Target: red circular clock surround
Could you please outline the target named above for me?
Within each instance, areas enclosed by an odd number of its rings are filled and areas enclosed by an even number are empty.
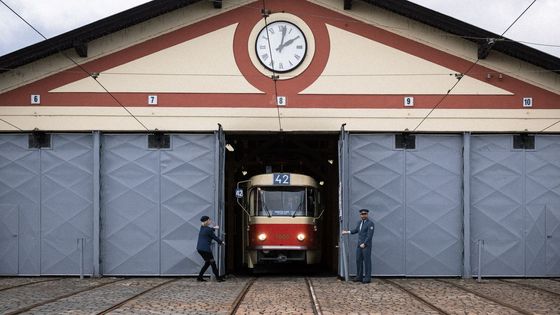
[[[328,60],[330,49],[330,43],[327,28],[324,22],[320,19],[304,12],[288,12],[284,9],[282,12],[293,14],[304,20],[311,30],[312,29],[315,40],[315,52],[310,64],[301,74],[289,79],[276,81],[276,88],[273,80],[260,72],[254,65],[249,55],[248,46],[249,35],[256,24],[261,20],[261,16],[257,14],[253,17],[240,21],[236,29],[234,37],[234,56],[238,67],[248,82],[263,92],[269,94],[277,94],[285,96],[295,95],[302,91],[316,81],[324,70]]]

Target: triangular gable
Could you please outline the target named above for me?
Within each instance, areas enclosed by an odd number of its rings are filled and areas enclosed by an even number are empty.
[[[101,83],[109,90],[113,92],[140,93],[262,93],[247,82],[235,64],[235,58],[232,49],[236,24],[231,25],[159,51],[112,68],[103,71],[97,79]],[[89,77],[62,86],[49,91],[53,93],[66,92],[104,92],[101,86],[95,82],[93,78]]]
[[[390,94],[408,95],[445,94],[457,80],[455,76],[457,71],[397,49],[327,24],[332,49],[326,66],[318,80],[302,92],[302,94]],[[450,94],[475,95],[512,95],[513,93],[477,79],[466,75]]]
[[[403,108],[403,96],[417,96],[415,107],[430,108],[440,100],[457,80],[453,74],[460,74],[471,66],[472,62],[369,24],[351,18],[328,8],[305,1],[291,1],[269,0],[266,5],[274,12],[285,11],[302,18],[314,32],[317,50],[308,69],[294,79],[275,81],[258,71],[249,56],[249,32],[263,20],[254,3],[237,8],[84,64],[87,71],[100,73],[98,80],[126,106],[146,106],[146,95],[161,93],[159,106],[197,107],[276,107],[276,96],[287,96],[289,107],[318,108]],[[560,99],[559,95],[505,74],[500,74],[500,79],[486,80],[486,75],[497,71],[476,64],[439,107],[444,108],[519,108],[523,97],[532,97],[536,108],[554,108]],[[75,67],[1,95],[0,106],[29,105],[30,94],[40,94],[43,106],[118,106],[113,99],[88,76]]]

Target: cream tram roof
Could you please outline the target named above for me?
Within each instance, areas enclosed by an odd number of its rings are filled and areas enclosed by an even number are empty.
[[[318,188],[316,181],[312,177],[305,175],[301,174],[289,173],[281,173],[290,175],[290,185],[276,185],[281,187],[286,186],[304,186]],[[250,177],[249,187],[260,186],[277,186],[273,183],[275,174],[263,174]]]

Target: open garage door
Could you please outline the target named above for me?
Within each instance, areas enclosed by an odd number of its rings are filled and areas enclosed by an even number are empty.
[[[340,133],[338,145],[338,157],[339,161],[338,166],[339,177],[338,190],[338,220],[339,224],[338,239],[338,274],[348,282],[349,274],[348,238],[342,235],[342,230],[349,230],[348,219],[348,159],[349,155],[348,140],[348,132],[345,131],[343,125]]]
[[[559,238],[557,219],[560,215],[560,186],[558,185],[560,177],[560,136],[479,135],[472,137],[471,154],[471,194],[472,208],[471,261],[479,262],[479,245],[480,249],[481,274],[488,276],[554,276],[560,274]],[[472,273],[479,273],[479,266],[475,262]]]
[[[362,208],[368,208],[374,211],[370,214],[376,225],[372,253],[373,273],[377,275],[434,276],[457,276],[461,274],[462,261],[461,257],[462,249],[462,142],[460,136],[450,135],[440,135],[349,134],[349,158],[348,162],[349,192],[347,212],[344,216],[350,223],[350,228],[358,218],[357,211]],[[355,237],[350,237],[349,251],[350,261],[350,273],[355,274],[355,254],[352,249],[357,246]]]
[[[216,207],[214,207],[215,212],[214,216],[216,224],[219,225],[220,229],[216,231],[219,238],[225,241],[226,239],[226,225],[225,221],[226,217],[225,212],[225,146],[226,146],[224,133],[221,125],[219,125],[219,129],[215,134],[216,139],[215,142],[215,183],[216,181],[215,193]],[[226,267],[226,251],[223,246],[215,246],[215,257],[217,257],[219,273],[221,276],[225,275]]]
[[[148,135],[124,135],[105,135],[103,139],[101,169],[101,217],[101,247],[102,273],[108,275],[197,275],[201,260],[196,250],[196,243],[200,226],[199,218],[203,215],[214,216],[216,206],[216,174],[215,163],[216,137],[212,134],[187,134],[160,135],[154,148]]]

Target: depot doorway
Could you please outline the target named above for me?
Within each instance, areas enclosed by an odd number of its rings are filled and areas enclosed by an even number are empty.
[[[283,133],[227,133],[225,138],[226,142],[225,163],[225,221],[227,234],[224,236],[228,245],[226,249],[226,272],[231,273],[241,273],[248,270],[243,263],[244,249],[242,243],[243,232],[242,210],[237,204],[235,196],[235,188],[239,181],[248,180],[251,176],[268,173],[298,173],[313,177],[320,186],[323,204],[326,210],[320,220],[321,227],[320,232],[322,257],[319,266],[321,272],[336,274],[338,266],[338,180],[338,133]],[[289,272],[300,272],[307,268],[295,265],[288,268]]]

